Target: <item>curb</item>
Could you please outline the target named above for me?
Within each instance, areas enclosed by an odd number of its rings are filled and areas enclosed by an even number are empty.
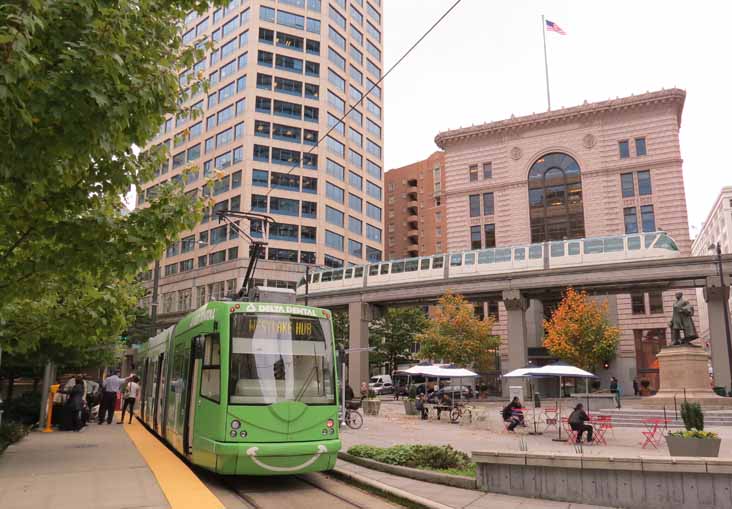
[[[364,485],[396,498],[404,500],[427,509],[454,509],[454,508],[426,499],[403,490],[346,470],[336,467],[331,471],[355,484]]]
[[[341,451],[338,454],[338,458],[342,460],[375,470],[416,480],[449,486],[464,489],[477,490],[477,480],[469,477],[446,474],[406,467],[388,464],[365,458],[357,457]]]

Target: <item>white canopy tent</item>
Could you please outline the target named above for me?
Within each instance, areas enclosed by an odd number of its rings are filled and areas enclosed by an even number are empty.
[[[528,378],[559,377],[560,397],[557,403],[558,417],[561,420],[561,408],[562,386],[563,378],[584,378],[587,400],[587,411],[590,412],[589,397],[589,378],[599,378],[592,373],[560,361],[555,363],[543,366],[539,368],[519,368],[503,375],[504,378]],[[559,435],[559,440],[561,440],[561,425],[558,425]]]
[[[452,364],[434,364],[422,362],[405,370],[400,370],[395,374],[407,374],[410,378],[413,376],[423,376],[429,378],[449,378],[452,380],[459,379],[458,385],[462,387],[462,378],[475,378],[480,375],[467,369],[458,367]],[[454,400],[451,396],[452,405],[454,406]]]

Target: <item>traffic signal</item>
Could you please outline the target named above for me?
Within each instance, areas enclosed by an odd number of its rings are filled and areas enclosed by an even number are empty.
[[[608,361],[604,361],[603,366],[604,369],[609,369],[609,363]]]

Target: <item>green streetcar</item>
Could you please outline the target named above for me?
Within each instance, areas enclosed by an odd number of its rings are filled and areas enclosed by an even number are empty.
[[[136,353],[135,366],[142,379],[141,420],[154,432],[193,464],[221,474],[280,475],[329,470],[334,467],[341,444],[338,427],[338,403],[335,354],[331,316],[328,310],[298,305],[255,302],[210,302],[186,316],[179,322],[149,340]]]

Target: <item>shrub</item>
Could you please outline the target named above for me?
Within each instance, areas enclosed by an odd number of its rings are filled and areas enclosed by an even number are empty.
[[[378,399],[377,396],[376,392],[372,389],[369,389],[368,392],[368,399]]]
[[[650,381],[645,379],[643,380],[641,380],[640,384],[642,384],[640,385],[646,389],[648,389],[650,386]]]
[[[449,446],[419,445],[399,445],[387,448],[382,448],[363,445],[358,445],[350,448],[347,452],[354,456],[370,459],[384,463],[415,468],[426,468],[439,470],[450,469],[465,469],[471,465],[470,459],[468,455]]]
[[[714,439],[718,438],[718,434],[714,432],[703,431],[695,430],[687,430],[685,431],[677,431],[668,433],[669,436],[673,436],[685,438],[708,439]]]
[[[704,416],[700,404],[696,402],[692,402],[684,401],[681,405],[681,413],[684,424],[687,431],[695,430],[699,431],[703,431],[704,427]]]
[[[3,418],[9,421],[15,421],[25,425],[31,425],[38,422],[40,409],[41,396],[39,392],[29,392],[5,402]]]
[[[416,400],[417,393],[417,389],[416,385],[411,385],[409,386],[408,397],[410,400]]]
[[[28,430],[26,427],[19,423],[11,421],[4,421],[0,426],[0,452],[2,452],[7,446],[20,440],[27,434]]]

